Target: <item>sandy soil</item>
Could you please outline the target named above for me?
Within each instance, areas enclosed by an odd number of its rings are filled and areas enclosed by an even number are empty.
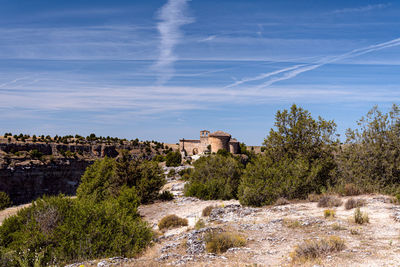
[[[27,207],[31,205],[32,204],[23,204],[25,205],[14,206],[9,208],[2,211],[0,211],[0,226],[4,220],[8,217],[14,215],[21,209],[25,207]]]

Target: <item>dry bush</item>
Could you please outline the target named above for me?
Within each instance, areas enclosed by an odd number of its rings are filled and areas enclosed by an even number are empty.
[[[281,198],[283,197],[280,198],[279,197],[275,203],[275,205],[286,205],[291,203],[285,198]]]
[[[47,235],[53,232],[53,231],[58,225],[61,220],[61,217],[56,207],[52,206],[49,206],[45,208],[47,209],[38,210],[34,212],[34,218],[39,227],[41,231],[42,232]]]
[[[335,196],[331,195],[324,195],[319,199],[318,203],[318,207],[338,207],[342,205],[342,200]]]
[[[355,208],[364,206],[366,202],[364,199],[357,199],[351,198],[347,200],[345,204],[345,208],[348,210]]]
[[[334,218],[336,213],[335,212],[335,211],[330,209],[326,209],[325,211],[324,209],[324,217],[327,218]]]
[[[311,193],[313,194],[309,194],[308,197],[308,201],[313,202],[318,202],[320,200],[321,196],[322,195]]]
[[[181,218],[176,215],[172,214],[173,215],[168,215],[162,218],[159,223],[158,226],[160,230],[165,229],[173,228],[181,226],[187,226],[188,224],[188,220],[183,218]]]
[[[332,230],[338,231],[342,230],[346,230],[347,228],[337,223],[335,223],[330,226],[332,226]]]
[[[359,207],[357,208],[356,209],[354,213],[354,219],[355,223],[360,224],[369,223],[369,217],[367,213],[365,212],[361,212],[360,208]]]
[[[283,222],[284,225],[289,228],[297,228],[302,227],[302,225],[300,221],[296,220],[288,219],[284,219]]]
[[[351,236],[352,235],[360,235],[360,232],[356,229],[350,229]]]
[[[210,206],[212,205],[205,207],[202,212],[202,216],[205,217],[211,216],[210,215],[211,213],[214,208],[216,208],[216,206]]]
[[[351,183],[347,183],[349,184],[345,184],[344,189],[344,195],[347,196],[351,196],[360,195],[361,193],[361,191],[355,184]]]
[[[343,250],[345,247],[345,242],[341,238],[334,236],[333,236],[319,240],[310,240],[306,241],[302,244],[296,247],[293,253],[293,260],[306,260],[318,258],[333,252],[337,252]]]
[[[222,253],[226,252],[229,248],[237,247],[241,247],[246,245],[246,238],[236,233],[224,232],[220,233],[212,232],[207,235],[205,240],[206,242],[206,248],[207,252],[212,253]]]

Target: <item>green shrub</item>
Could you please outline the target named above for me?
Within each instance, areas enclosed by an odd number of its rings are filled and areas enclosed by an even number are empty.
[[[165,157],[161,155],[157,155],[151,160],[158,162],[164,162],[165,161]]]
[[[11,206],[11,201],[7,193],[0,191],[0,210],[6,209],[7,208]]]
[[[162,218],[158,224],[159,229],[161,230],[178,227],[183,226],[187,226],[188,224],[188,220],[184,218],[181,218],[173,214],[172,215],[168,215]]]
[[[400,160],[400,153],[398,153],[400,146],[400,107],[394,104],[388,113],[384,113],[379,110],[377,106],[373,107],[368,113],[357,122],[358,128],[351,130],[350,128],[346,134],[347,139],[346,144],[341,147],[341,151],[338,155],[339,172],[338,172],[340,184],[352,184],[356,185],[358,189],[364,192],[380,192],[394,194],[399,190],[400,178],[399,164]]]
[[[36,159],[41,159],[43,155],[43,153],[38,151],[37,149],[34,149],[29,152],[31,153],[29,153],[31,158]]]
[[[171,151],[167,153],[166,158],[166,166],[169,167],[176,167],[181,165],[182,158],[180,152],[173,152]]]
[[[168,173],[167,176],[170,177],[175,177],[176,173],[175,169],[171,169]]]
[[[338,207],[342,205],[342,200],[335,196],[331,195],[324,195],[319,199],[318,203],[318,207]]]
[[[201,158],[194,163],[194,169],[190,177],[189,181],[185,186],[185,195],[207,200],[216,199],[236,199],[241,173],[241,165],[236,158],[230,156],[226,157],[221,155],[209,155],[211,156]]]
[[[277,112],[275,125],[277,130],[272,129],[264,142],[266,149],[264,154],[257,156],[251,163],[246,166],[239,190],[239,198],[242,205],[260,206],[274,203],[280,196],[288,199],[299,198],[305,199],[311,193],[320,193],[336,181],[333,175],[336,165],[333,156],[333,152],[337,142],[333,140],[336,124],[332,121],[326,121],[321,118],[314,120],[308,111],[293,105],[290,111],[285,110]]]
[[[174,199],[174,195],[169,191],[164,191],[159,195],[159,199],[163,201],[170,201]]]
[[[89,166],[82,177],[80,185],[77,190],[77,196],[81,199],[91,199],[94,201],[101,201],[118,195],[121,189],[125,186],[130,187],[134,186],[137,190],[141,203],[148,203],[158,198],[160,190],[166,181],[161,169],[156,162],[149,161],[131,160],[128,154],[124,154],[118,161],[107,157],[101,160],[96,161],[93,165]]]
[[[33,266],[39,255],[41,259],[41,265],[62,265],[75,261],[116,256],[133,257],[147,247],[152,238],[152,233],[146,222],[142,222],[137,212],[139,200],[134,189],[124,188],[118,198],[99,202],[67,198],[63,196],[41,198],[32,203],[30,207],[20,210],[17,214],[6,219],[0,228],[0,248],[9,254],[17,261],[24,261],[29,266]]]
[[[206,248],[207,252],[212,253],[216,253],[218,254],[226,252],[229,248],[237,247],[241,247],[246,245],[246,239],[242,236],[238,234],[234,233],[224,232],[220,233],[212,232],[207,235],[205,240],[206,242]]]
[[[369,223],[369,217],[367,213],[363,212],[362,213],[359,207],[355,209],[354,214],[354,219],[355,223],[360,224]]]

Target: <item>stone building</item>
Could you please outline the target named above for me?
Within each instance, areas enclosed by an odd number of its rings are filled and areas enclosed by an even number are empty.
[[[204,130],[200,132],[200,140],[193,140],[181,139],[179,143],[179,147],[181,152],[187,156],[191,156],[199,154],[210,153],[216,152],[221,149],[225,149],[225,150],[234,154],[240,153],[240,147],[239,142],[235,139],[230,137],[231,135],[222,131],[217,131],[211,134],[210,131]]]

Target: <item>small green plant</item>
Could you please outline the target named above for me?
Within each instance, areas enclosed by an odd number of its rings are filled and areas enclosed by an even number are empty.
[[[174,195],[169,191],[164,191],[159,195],[159,199],[163,201],[170,201],[174,199]]]
[[[369,217],[367,213],[365,212],[361,212],[361,211],[359,207],[354,211],[354,219],[355,223],[360,224],[369,223]]]
[[[0,191],[0,210],[2,210],[11,206],[11,202],[9,197],[8,194],[2,191]]]
[[[162,218],[158,224],[159,229],[161,230],[183,226],[187,226],[188,224],[188,220],[183,218],[181,218],[174,214],[170,215],[168,215]]]
[[[337,252],[343,250],[345,247],[345,241],[340,238],[336,236],[331,236],[331,237],[318,240],[307,240],[302,244],[297,246],[294,251],[292,257],[294,261],[299,260],[308,260],[315,259],[333,252]]]
[[[332,195],[324,195],[319,199],[318,203],[318,207],[337,207],[341,206],[343,202],[337,197]]]
[[[324,217],[328,219],[329,218],[334,218],[336,214],[334,210],[329,209],[325,209],[327,210],[324,210]]]
[[[210,206],[212,205],[205,207],[202,212],[202,216],[205,217],[211,216],[210,215],[212,211],[215,207],[216,206]]]
[[[198,230],[205,227],[205,223],[202,219],[198,219],[194,227],[197,231]]]
[[[206,248],[207,252],[212,253],[216,253],[218,254],[226,252],[229,248],[236,247],[241,247],[246,245],[246,240],[243,236],[236,233],[224,232],[220,233],[212,232],[207,235],[205,240],[206,242]]]

